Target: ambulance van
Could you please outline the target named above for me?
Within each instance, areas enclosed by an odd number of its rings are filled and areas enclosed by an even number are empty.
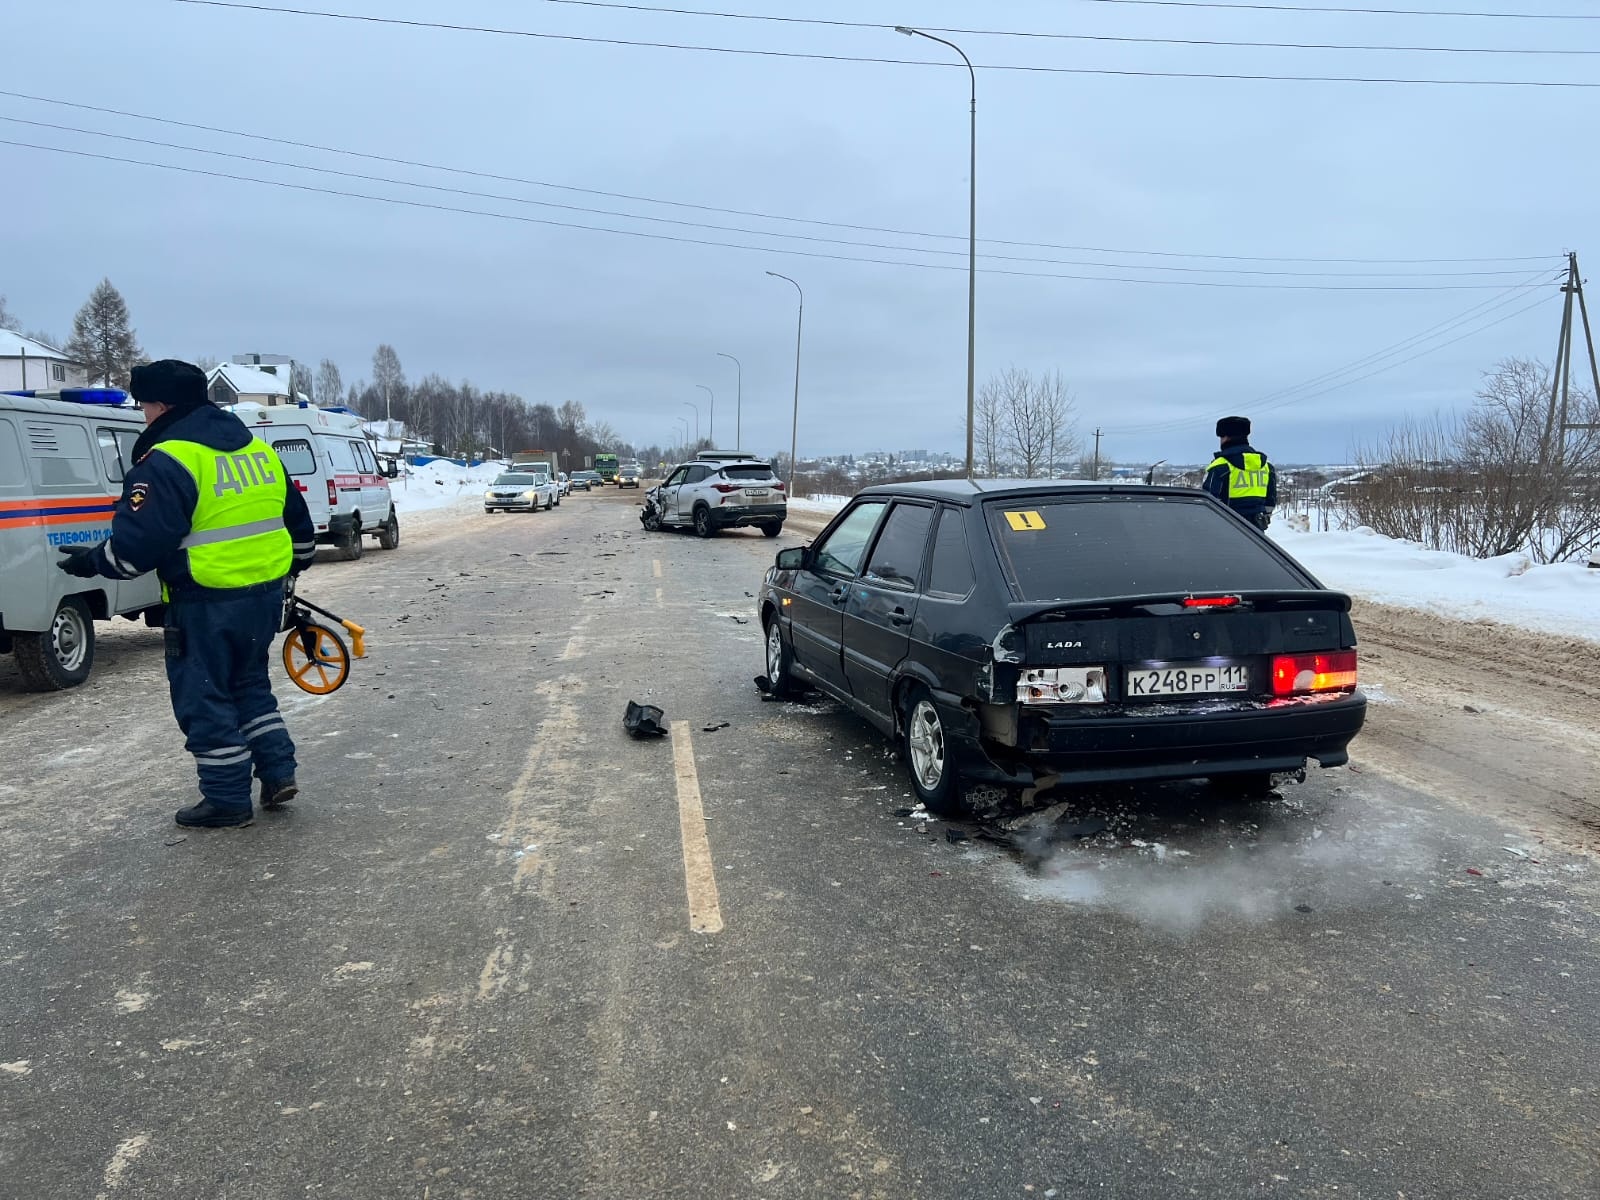
[[[13,652],[25,687],[45,692],[77,686],[89,677],[95,655],[95,622],[120,616],[158,627],[162,624],[160,585],[154,572],[128,581],[74,578],[57,569],[61,547],[96,544],[110,536],[112,515],[144,419],[119,390],[77,388],[51,392],[0,393],[0,653]]]
[[[257,437],[273,446],[287,469],[291,482],[304,494],[320,544],[336,546],[344,560],[361,558],[364,537],[375,537],[382,548],[392,550],[399,546],[400,528],[388,483],[397,468],[380,466],[363,431],[362,418],[343,407],[317,407],[305,402],[292,406],[263,406],[247,402],[227,406]]]

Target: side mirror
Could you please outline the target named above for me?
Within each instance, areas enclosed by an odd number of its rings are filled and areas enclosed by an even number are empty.
[[[384,477],[392,479],[398,478],[399,474],[398,464],[392,460],[384,464],[383,473]]]
[[[795,547],[781,550],[776,554],[775,565],[778,570],[800,570],[805,567],[806,553],[805,548]]]

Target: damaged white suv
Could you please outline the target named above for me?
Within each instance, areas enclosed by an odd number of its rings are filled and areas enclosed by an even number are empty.
[[[787,489],[768,463],[742,454],[709,452],[674,469],[663,482],[648,491],[639,519],[647,530],[690,526],[699,537],[710,538],[723,528],[756,526],[768,537],[778,537],[787,515]]]

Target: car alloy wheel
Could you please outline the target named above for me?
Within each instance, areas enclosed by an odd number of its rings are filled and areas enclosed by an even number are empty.
[[[766,636],[766,659],[768,688],[771,695],[780,698],[792,698],[798,691],[793,678],[793,660],[783,634],[779,618],[774,614],[768,622]]]
[[[964,812],[958,771],[950,753],[941,715],[928,690],[921,685],[913,685],[904,702],[901,732],[901,747],[907,762],[915,794],[929,811],[938,815],[959,816]]]
[[[710,517],[708,508],[702,505],[694,509],[693,526],[696,535],[702,538],[711,538],[715,532],[715,528]]]

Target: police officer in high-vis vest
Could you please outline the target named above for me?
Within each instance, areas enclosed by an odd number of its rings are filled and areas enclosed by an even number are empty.
[[[202,801],[176,812],[180,826],[244,826],[252,821],[251,772],[259,779],[262,807],[275,808],[297,795],[295,750],[270,687],[267,656],[282,622],[286,578],[308,567],[315,554],[315,530],[306,506],[275,451],[234,416],[210,403],[205,372],[188,362],[164,360],[133,368],[130,389],[147,425],[134,447],[109,538],[96,546],[67,548],[60,569],[77,576],[127,579],[156,569],[166,603],[166,664],[172,706],[197,766]]]
[[[1250,421],[1242,416],[1228,416],[1217,421],[1216,432],[1222,446],[1208,468],[1203,484],[1204,490],[1228,505],[1262,531],[1267,529],[1277,501],[1277,490],[1275,472],[1267,457],[1249,445]]]

